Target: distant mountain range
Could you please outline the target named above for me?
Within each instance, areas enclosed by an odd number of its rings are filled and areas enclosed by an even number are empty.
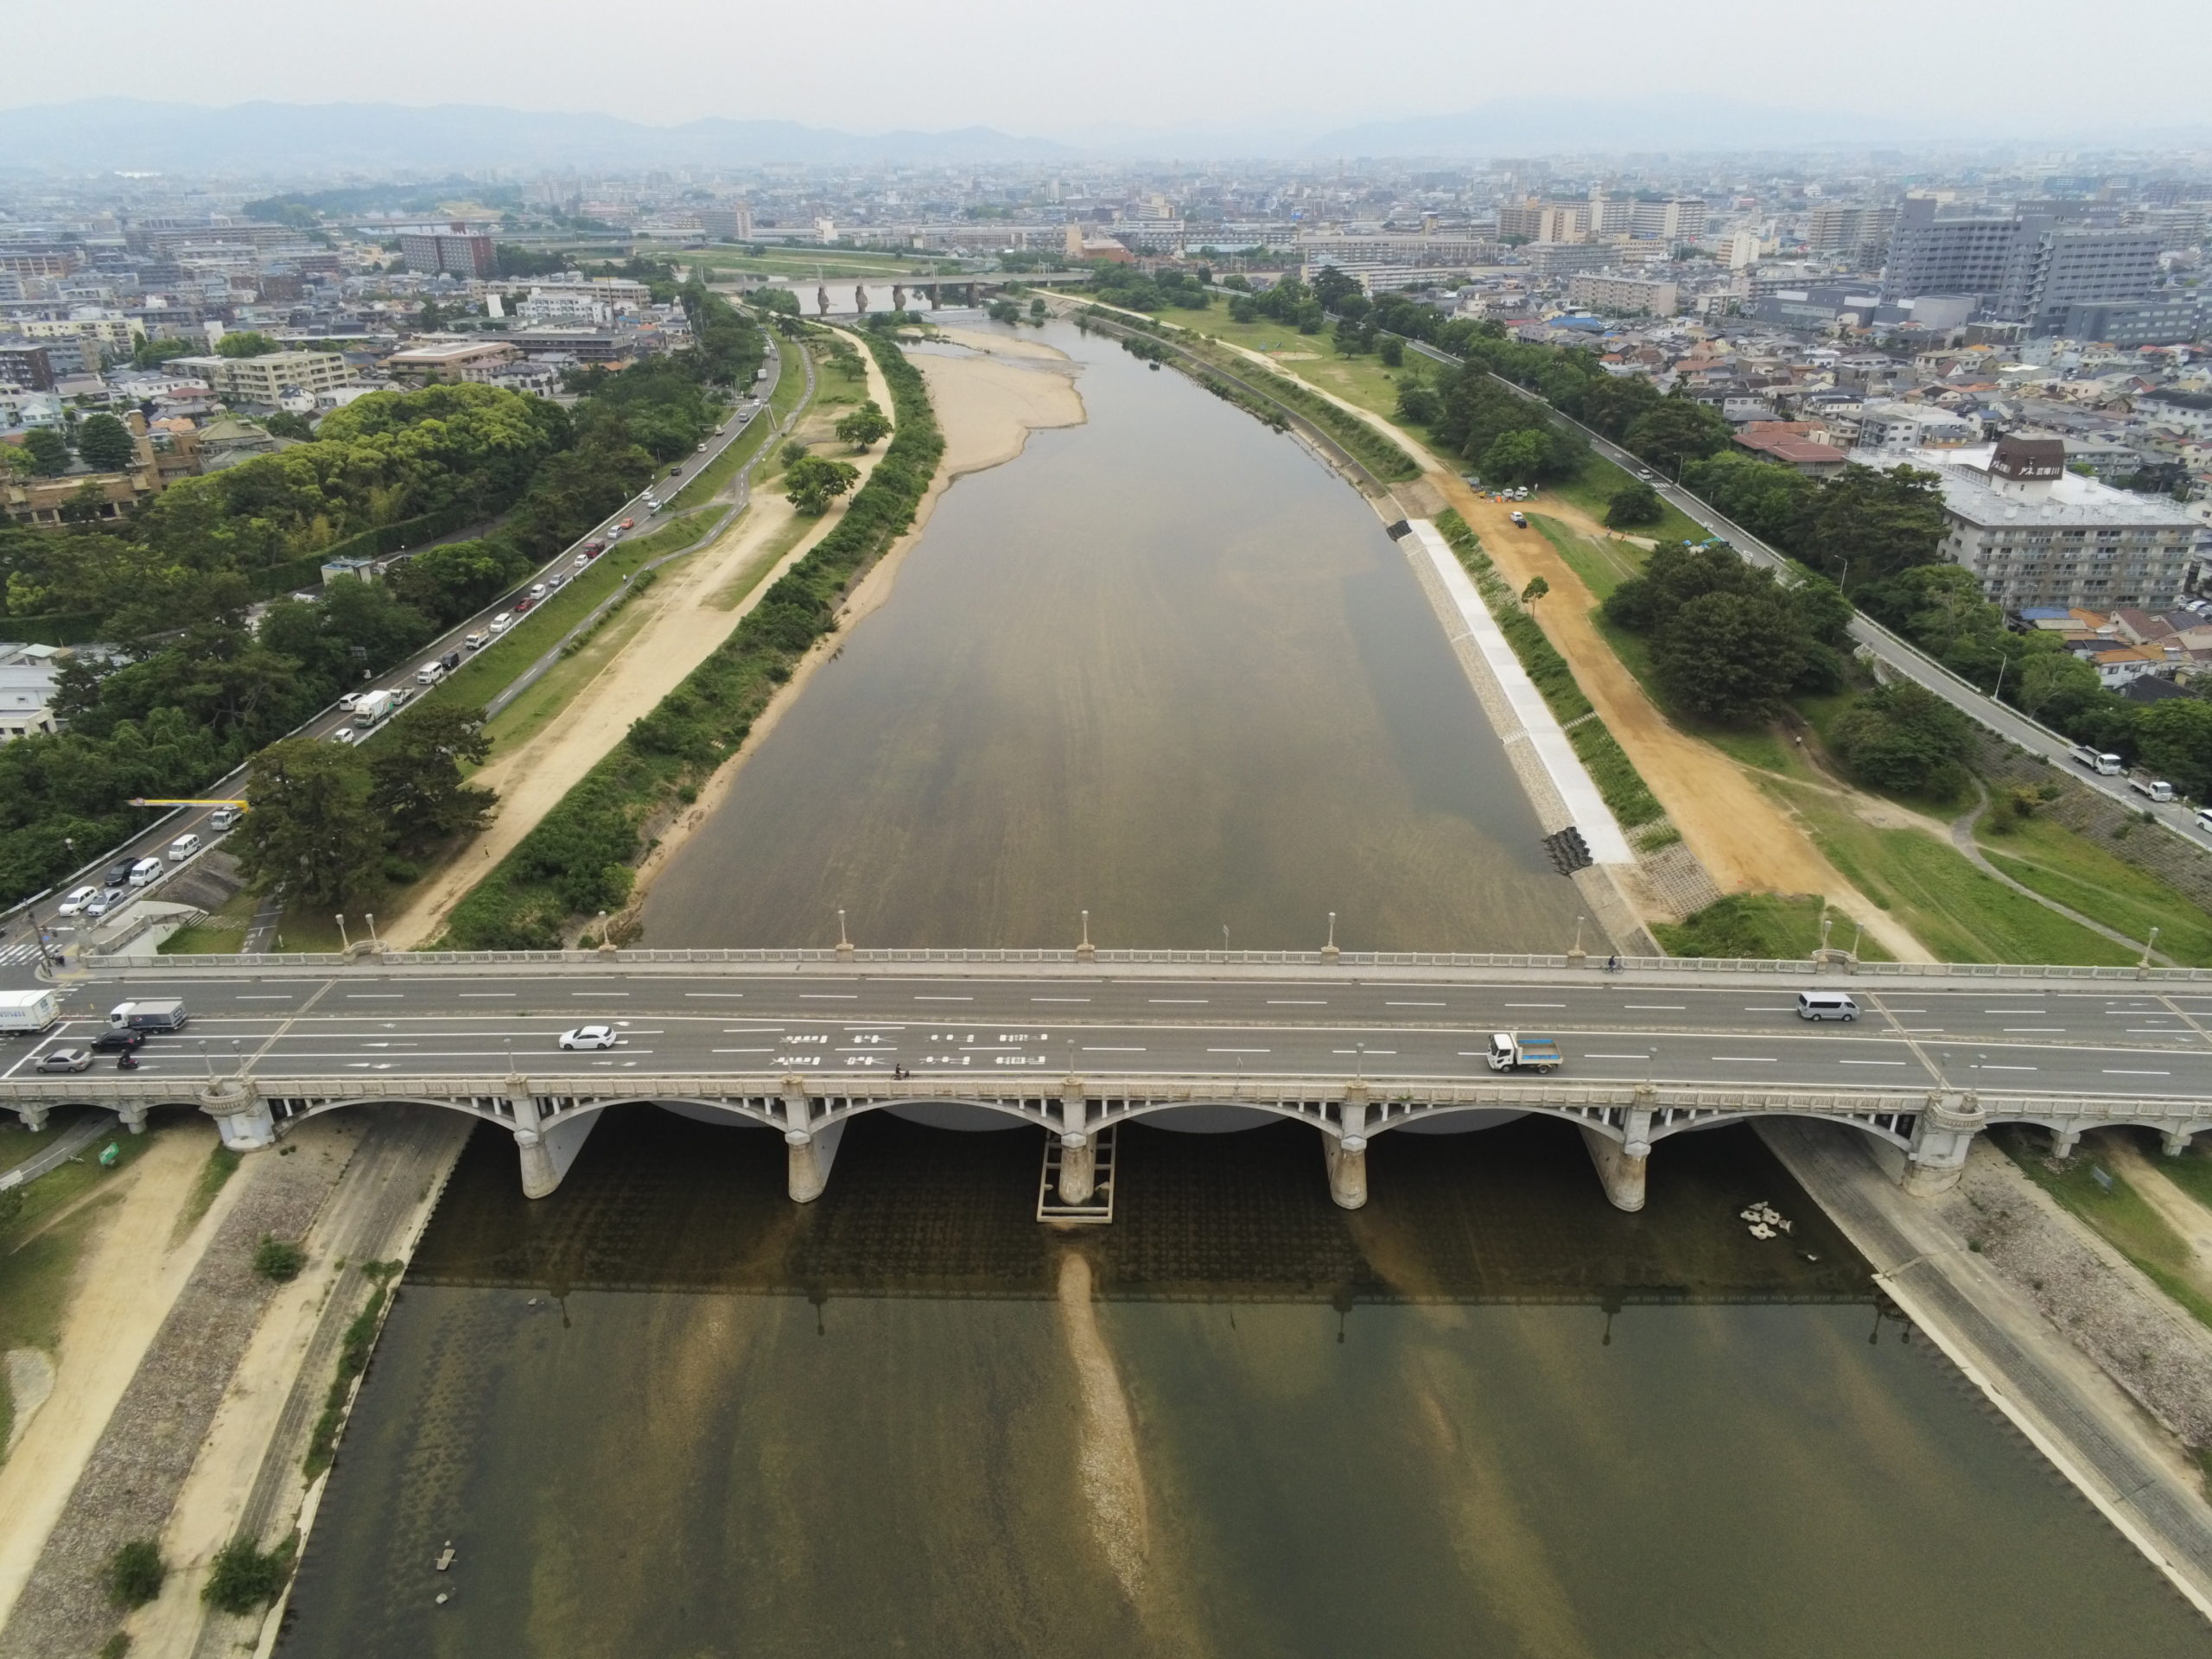
[[[1900,122],[1872,113],[1771,108],[1704,98],[1658,101],[1530,97],[1491,102],[1461,113],[1375,120],[1324,132],[1291,118],[1170,128],[1102,124],[1051,137],[1013,135],[988,127],[861,135],[786,121],[708,118],[664,127],[594,112],[564,114],[456,105],[250,103],[219,108],[118,98],[0,110],[0,167],[220,173],[292,177],[342,170],[388,171],[680,165],[1063,162],[1092,158],[1311,159],[1383,157],[1461,160],[1515,156],[1800,149],[1835,145],[1899,147],[1934,142],[1993,145],[2018,135],[1955,123]],[[2126,146],[2207,141],[2198,130],[2076,134],[2073,142]]]
[[[939,133],[902,130],[862,136],[785,121],[708,119],[658,127],[594,112],[564,114],[453,105],[415,107],[390,104],[292,105],[257,102],[219,108],[111,98],[0,111],[0,165],[179,172],[308,173],[332,169],[518,168],[699,164],[1042,162],[1078,155],[1071,147],[976,126]]]

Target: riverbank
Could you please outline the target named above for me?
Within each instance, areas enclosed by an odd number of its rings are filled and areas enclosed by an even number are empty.
[[[973,355],[909,354],[922,372],[945,446],[939,468],[917,506],[912,525],[871,568],[839,610],[837,631],[817,640],[756,721],[744,743],[699,791],[696,800],[663,831],[639,865],[632,900],[615,927],[626,936],[642,913],[654,880],[728,798],[745,766],[824,664],[836,657],[849,629],[889,600],[906,556],[924,534],[938,504],[957,479],[1006,464],[1020,457],[1033,431],[1080,426],[1086,417],[1072,360],[1048,345],[971,330],[939,329],[940,335]]]

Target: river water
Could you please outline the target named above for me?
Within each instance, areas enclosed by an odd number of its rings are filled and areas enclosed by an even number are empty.
[[[878,1115],[851,1127],[822,1200],[791,1205],[777,1137],[636,1107],[609,1111],[554,1197],[523,1200],[507,1137],[479,1130],[397,1298],[303,1562],[281,1651],[287,1656],[2048,1656],[2205,1653],[2203,1624],[1925,1343],[1880,1311],[1862,1264],[1745,1129],[1669,1141],[1637,1216],[1611,1209],[1571,1128],[1534,1119],[1469,1135],[1382,1137],[1369,1153],[1372,1203],[1355,1214],[1331,1205],[1313,1133],[1295,1124],[1219,1136],[1123,1129],[1111,1226],[1055,1232],[1034,1223],[1039,1151],[1033,1133],[944,1134]],[[1301,453],[1182,382],[1070,335],[1093,421],[951,491],[888,604],[805,692],[677,869],[706,920],[648,912],[655,943],[819,940],[822,906],[845,903],[871,943],[1039,943],[1085,901],[1130,942],[1306,944],[1315,910],[1360,916],[1359,944],[1514,948],[1557,927],[1571,890],[1531,858],[1526,810],[1374,516]],[[1144,543],[1152,479],[1086,468],[1173,462],[1202,443],[1210,486],[1186,492],[1206,535]],[[1764,1198],[1796,1222],[1788,1241],[1753,1242],[1733,1215]],[[1279,672],[1243,633],[1310,645]],[[957,930],[963,899],[990,920]]]

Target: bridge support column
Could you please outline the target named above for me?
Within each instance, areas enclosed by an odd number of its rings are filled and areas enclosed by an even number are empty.
[[[825,1188],[844,1125],[842,1122],[817,1128],[813,1124],[810,1103],[801,1078],[786,1077],[782,1099],[787,1128],[785,1136],[787,1147],[787,1193],[794,1203],[810,1203],[819,1198]]]
[[[223,1147],[239,1152],[263,1149],[273,1144],[276,1137],[274,1118],[268,1104],[247,1083],[237,1078],[219,1080],[202,1090],[196,1100],[201,1110],[214,1119]]]
[[[118,1122],[132,1135],[143,1135],[146,1131],[147,1119],[150,1108],[143,1103],[134,1103],[118,1107]]]
[[[1071,1205],[1086,1204],[1094,1194],[1096,1180],[1096,1142],[1087,1128],[1088,1106],[1084,1084],[1072,1076],[1063,1084],[1061,1109],[1063,1129],[1060,1136],[1062,1150],[1057,1185],[1061,1201]]]
[[[1332,1198],[1340,1207],[1353,1211],[1364,1206],[1369,1198],[1365,1158],[1367,1140],[1363,1133],[1370,1092],[1363,1082],[1351,1084],[1339,1105],[1339,1134],[1332,1135],[1324,1131],[1323,1147]]]
[[[2186,1152],[2193,1137],[2193,1131],[2186,1127],[2162,1130],[2162,1150],[2164,1156],[2171,1158],[2179,1157]]]
[[[2071,1157],[2077,1148],[2083,1132],[2079,1127],[2070,1127],[2053,1129],[2050,1155],[2054,1160],[2064,1160]]]
[[[52,1107],[46,1103],[24,1103],[16,1108],[16,1113],[26,1129],[33,1133],[42,1133],[46,1128]]]
[[[1988,1121],[1974,1090],[1961,1094],[1930,1093],[1926,1109],[1918,1115],[1900,1183],[1906,1192],[1918,1197],[1935,1197],[1957,1185],[1974,1139]]]
[[[508,1097],[515,1126],[513,1133],[518,1149],[521,1180],[525,1197],[533,1199],[548,1197],[558,1187],[597,1121],[598,1110],[591,1110],[550,1126],[544,1124],[535,1096],[525,1079],[515,1075],[508,1079]]]
[[[1630,1108],[1624,1125],[1624,1139],[1619,1141],[1587,1124],[1578,1126],[1610,1203],[1623,1211],[1634,1212],[1644,1208],[1651,1114],[1646,1107]]]

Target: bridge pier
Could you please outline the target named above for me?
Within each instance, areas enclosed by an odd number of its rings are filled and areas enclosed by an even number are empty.
[[[556,1190],[597,1121],[599,1109],[592,1109],[546,1127],[525,1079],[517,1076],[508,1078],[508,1096],[515,1126],[513,1134],[518,1149],[521,1180],[525,1197],[533,1199],[547,1197]]]
[[[1621,1211],[1636,1212],[1645,1207],[1651,1113],[1647,1108],[1630,1108],[1624,1125],[1624,1140],[1619,1141],[1586,1123],[1578,1126],[1610,1203]]]
[[[1974,1090],[1960,1094],[1930,1094],[1926,1109],[1918,1114],[1899,1185],[1916,1197],[1936,1197],[1954,1188],[1961,1179],[1974,1140],[1988,1122]],[[2078,1137],[2077,1130],[2065,1139],[2063,1156]]]
[[[24,1103],[16,1107],[16,1114],[26,1129],[33,1133],[43,1133],[47,1127],[51,1110],[50,1103]]]
[[[1096,1142],[1087,1128],[1088,1104],[1083,1083],[1071,1076],[1063,1084],[1061,1109],[1063,1128],[1060,1137],[1062,1150],[1057,1185],[1061,1202],[1071,1205],[1085,1205],[1093,1196],[1096,1182]]]
[[[197,1103],[203,1112],[213,1118],[223,1146],[233,1151],[244,1152],[266,1148],[276,1141],[275,1121],[267,1103],[241,1079],[233,1078],[215,1082],[201,1091]]]
[[[2171,1158],[2179,1157],[2186,1152],[2194,1136],[2194,1131],[2187,1127],[2162,1129],[2162,1151],[2164,1156]]]
[[[817,1129],[813,1127],[810,1103],[800,1077],[785,1077],[781,1098],[787,1128],[785,1136],[787,1147],[787,1194],[794,1203],[810,1203],[819,1198],[825,1189],[844,1126],[842,1121]]]
[[[1367,1141],[1364,1133],[1365,1115],[1369,1102],[1369,1089],[1363,1081],[1349,1085],[1338,1107],[1339,1134],[1332,1135],[1323,1130],[1323,1150],[1332,1201],[1344,1209],[1355,1210],[1364,1206],[1369,1198],[1365,1158]]]

